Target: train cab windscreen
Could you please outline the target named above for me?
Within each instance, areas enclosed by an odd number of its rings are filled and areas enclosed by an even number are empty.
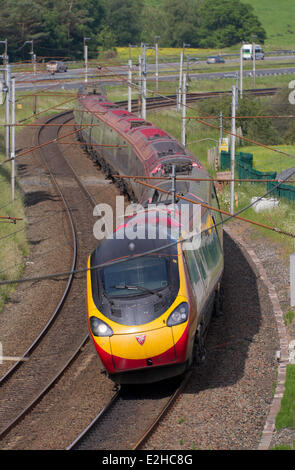
[[[120,297],[151,294],[151,293],[158,292],[167,287],[169,283],[167,262],[164,257],[147,256],[145,257],[126,261],[119,264],[111,265],[104,268],[101,272],[101,276],[102,284],[106,294],[110,297]]]

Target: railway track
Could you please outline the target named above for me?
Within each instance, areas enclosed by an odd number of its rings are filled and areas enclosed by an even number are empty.
[[[121,387],[104,408],[100,412],[90,424],[67,448],[67,450],[139,450],[158,425],[167,412],[175,402],[188,382],[191,375],[191,371],[182,379],[166,381],[164,384],[158,384],[156,388],[154,384],[129,387]]]
[[[73,274],[70,274],[67,283],[66,287],[58,304],[52,315],[49,320],[45,326],[36,338],[29,347],[24,353],[21,358],[15,362],[13,366],[0,378],[0,387],[4,384],[7,379],[23,364],[23,359],[28,358],[31,353],[46,334],[51,325],[58,314],[63,303],[69,291],[73,278]],[[77,256],[77,238],[73,220],[70,209],[66,202],[53,174],[51,176],[54,185],[64,205],[65,209],[71,229],[73,240],[73,256],[71,270],[72,271],[75,269]],[[66,116],[70,113],[63,113],[66,118],[65,123],[69,121],[67,120],[73,119]],[[40,135],[42,127],[41,125],[38,134],[39,137]],[[50,118],[47,122],[50,122],[54,119]],[[39,138],[37,140],[39,143]]]
[[[1,422],[0,439],[4,439],[54,386],[77,357],[88,340],[88,333],[85,327],[85,334],[80,334],[78,342],[76,331],[84,331],[82,327],[66,333],[64,326],[62,337],[76,338],[70,350],[65,353],[58,330],[61,331],[60,323],[65,321],[65,317],[69,315],[69,309],[80,310],[75,299],[75,306],[70,297],[73,291],[77,290],[75,284],[75,276],[71,275],[61,299],[49,322],[23,356],[29,359],[28,363],[20,361],[5,374],[1,380],[0,397],[3,404]],[[169,386],[161,389],[156,394],[151,386],[134,390],[121,389],[114,396],[110,402],[81,434],[69,448],[98,448],[97,433],[102,425],[111,431],[112,427],[108,425],[109,421],[117,422],[120,411],[125,410],[128,402],[128,411],[124,419],[120,419],[120,443],[122,449],[130,448],[138,449],[155,428],[161,419],[178,397],[188,380],[188,374],[181,383],[172,381]],[[79,209],[85,211],[85,207],[81,202],[81,191],[92,208],[97,204],[79,177],[73,166],[62,158],[53,143],[41,152],[42,160],[66,209],[73,236],[73,255],[72,270],[79,267],[80,254],[77,235],[80,227],[77,226],[77,215],[73,216],[75,203],[79,197]],[[52,140],[54,131],[57,135],[64,124],[72,119],[71,114],[67,112],[49,119],[46,123],[61,122],[58,130],[45,131],[45,125],[41,126],[38,135],[37,144],[41,145],[45,141]],[[105,438],[100,444],[100,448],[105,448],[106,442],[114,449],[118,438],[118,431],[113,441],[106,437],[108,431],[104,430],[103,434]],[[74,197],[73,188],[69,189],[69,178],[75,179],[76,184]],[[54,367],[51,359],[53,343],[56,349]],[[61,183],[61,179],[67,179],[67,184],[64,188]],[[89,252],[89,245],[87,241],[87,256]],[[127,437],[126,433],[127,428],[130,432]],[[137,417],[136,423],[133,417]]]
[[[167,389],[156,392],[147,388],[131,392],[126,389],[121,389],[115,394],[110,402],[68,447],[69,450],[84,449],[139,449],[151,434],[170,407],[180,395],[186,381],[179,384],[173,384]],[[79,330],[80,336],[80,344],[76,337],[76,345],[68,356],[67,362],[64,357],[65,349],[62,345],[60,350],[54,352],[54,358],[63,357],[62,367],[56,368],[55,373],[47,368],[47,374],[51,376],[46,385],[42,384],[42,390],[35,384],[34,392],[39,389],[32,400],[32,387],[29,383],[29,394],[22,386],[28,387],[27,378],[37,376],[40,380],[40,371],[49,364],[46,358],[46,354],[52,355],[43,343],[51,332],[51,346],[54,337],[63,326],[63,321],[72,312],[80,309],[77,291],[74,297],[75,303],[70,301],[68,296],[62,304],[63,319],[56,318],[47,330],[47,334],[38,340],[35,346],[28,354],[30,361],[18,365],[3,381],[0,391],[0,398],[2,405],[1,413],[5,419],[0,416],[1,422],[0,438],[5,436],[29,411],[61,376],[81,350],[82,346],[89,336],[86,332],[84,315],[82,315],[82,323],[77,324],[75,319],[73,332]],[[76,232],[87,231],[87,223],[85,217],[80,225],[76,227],[78,217],[75,213],[85,198],[91,209],[95,202],[75,170],[67,163],[61,168],[53,155],[57,153],[57,146],[52,143],[53,147],[45,157],[51,172],[58,174],[57,185],[62,177],[71,179],[71,184],[67,183],[68,188],[67,195],[62,191],[66,200],[71,200],[70,211],[73,217]],[[78,243],[76,267],[80,266],[82,255],[81,248]],[[225,325],[221,325],[226,331],[226,326],[231,325],[231,319],[236,317],[237,307],[232,316],[227,317]],[[241,366],[238,370],[242,369],[244,359],[243,351],[237,350]],[[40,346],[44,347],[46,352],[42,355],[42,359],[38,358],[38,353]],[[89,240],[85,239],[87,255],[91,249],[89,245]],[[77,279],[78,288],[81,292],[81,279]],[[44,140],[49,140],[53,136],[43,135]],[[68,119],[69,116],[60,115],[59,119]],[[40,128],[39,139],[41,144],[42,131]],[[217,340],[218,345],[220,332],[218,327]],[[219,355],[216,355],[214,363],[219,360]],[[12,397],[7,404],[6,396]],[[211,380],[209,371],[206,379]],[[72,188],[75,180],[75,192]],[[248,323],[244,323],[246,332]],[[248,299],[246,289],[244,295]],[[53,172],[51,165],[56,167]],[[77,190],[77,197],[73,195]],[[25,400],[27,405],[23,407]],[[72,335],[67,333],[68,338]],[[74,275],[73,284],[76,279]]]
[[[83,277],[70,274],[67,285],[57,306],[50,319],[42,331],[24,354],[22,358],[27,358],[27,362],[19,361],[1,378],[0,398],[1,402],[0,423],[1,421],[0,438],[4,437],[19,423],[50,389],[62,375],[79,353],[88,340],[88,333],[84,316],[84,297],[79,294],[85,290]],[[89,250],[94,244],[92,233],[92,222],[91,217],[95,201],[74,170],[64,158],[53,142],[39,151],[42,161],[59,195],[66,212],[72,230],[73,246],[73,257],[71,270],[85,266]],[[61,125],[57,127],[50,127],[41,126],[37,135],[37,145],[48,141],[56,137],[65,123],[73,119],[72,113],[66,112],[47,120],[45,124],[54,122]]]
[[[151,97],[147,98],[147,103],[146,105],[147,109],[154,109],[164,107],[175,106],[177,97],[176,95],[169,95],[165,97],[159,96]],[[214,92],[187,93],[186,98],[187,102],[190,103],[201,100],[211,98],[225,96],[230,95],[232,91],[218,91]],[[277,93],[281,89],[276,87],[271,88],[255,89],[244,90],[244,95],[259,96],[271,96]],[[139,109],[140,105],[137,99],[132,99],[132,111],[136,113]],[[129,102],[125,101],[120,101],[115,103],[121,107],[127,108]]]

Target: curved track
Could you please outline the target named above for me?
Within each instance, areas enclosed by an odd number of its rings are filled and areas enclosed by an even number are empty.
[[[50,320],[23,356],[29,359],[25,362],[19,362],[5,374],[1,381],[0,397],[1,403],[0,423],[1,421],[0,437],[5,436],[43,396],[63,373],[72,361],[79,353],[82,347],[89,338],[84,315],[84,296],[80,295],[85,289],[83,276],[74,276],[70,274],[66,288]],[[71,269],[85,267],[89,250],[94,244],[92,233],[92,214],[95,201],[66,161],[54,142],[40,149],[43,164],[49,173],[50,177],[60,196],[62,203],[66,209],[73,236],[73,259]],[[72,115],[67,112],[46,120],[45,124],[53,121],[61,125],[54,127],[41,126],[37,136],[38,144],[44,143],[57,137],[64,123],[72,119]],[[79,233],[79,240],[76,234]]]
[[[177,95],[169,95],[165,97],[159,96],[151,97],[147,98],[146,109],[154,109],[163,107],[176,106]],[[216,91],[212,92],[187,93],[186,98],[187,103],[189,103],[205,99],[231,95],[231,91]],[[277,93],[281,89],[276,87],[269,88],[253,89],[244,90],[244,95],[259,96],[271,96]],[[137,112],[140,107],[137,99],[132,99],[132,111]],[[125,101],[120,101],[115,103],[119,106],[127,108],[129,102]]]
[[[59,310],[59,314],[53,323],[47,329],[47,333],[30,352],[29,361],[14,370],[8,380],[3,381],[0,391],[0,399],[2,404],[0,437],[4,436],[49,389],[72,361],[88,337],[84,315],[80,313],[84,306],[80,289],[84,290],[82,278],[74,276],[71,289]],[[147,388],[131,393],[122,389],[114,396],[109,406],[103,409],[92,422],[67,449],[136,449],[141,447],[180,392],[175,385],[168,389],[150,393]],[[45,160],[48,170],[52,173],[68,204],[73,223],[79,236],[77,251],[77,267],[85,266],[85,257],[90,252],[94,237],[87,237],[88,232],[92,234],[92,228],[89,224],[89,215],[95,202],[79,178],[79,176],[62,157],[55,144],[51,144],[46,150]],[[230,329],[237,331],[235,326],[237,314],[242,308],[236,305],[224,324],[219,325],[216,343],[220,342],[220,327],[224,329],[224,336]],[[260,315],[254,322],[254,328],[243,321],[243,311],[238,319],[244,327],[243,335],[249,330],[249,337],[253,336],[261,322]],[[240,361],[236,373],[239,379],[248,351],[240,348],[235,351]],[[56,132],[52,127],[49,136],[45,128],[40,130],[39,137],[40,142],[51,140]],[[61,120],[60,129],[69,116],[60,115],[49,120]],[[210,367],[214,370],[212,381],[216,374],[216,361],[221,360],[218,354]],[[227,387],[232,385],[232,375],[230,381],[226,376],[224,380]],[[211,380],[210,369],[207,364],[206,380]],[[258,308],[259,301],[253,298],[253,308]],[[246,303],[248,308],[247,286],[244,286]],[[223,363],[218,370],[221,375],[225,368]],[[194,394],[200,392],[199,385],[193,389]],[[231,274],[229,284],[237,277]],[[231,356],[227,360],[230,365]]]
[[[51,325],[59,311],[68,293],[74,276],[70,273],[66,287],[60,300],[58,304],[51,317],[43,329],[18,361],[0,378],[0,386],[8,379],[19,366],[23,364],[22,359],[28,358],[30,354],[45,335],[48,329]],[[75,269],[77,257],[77,238],[73,220],[70,209],[57,183],[53,173],[50,173],[48,166],[47,166],[53,183],[65,207],[66,212],[69,222],[71,228],[73,240],[73,256],[71,270],[72,271]],[[44,125],[39,128],[37,140],[39,144],[39,142],[41,133],[44,128]],[[63,114],[66,118],[63,124],[69,121],[73,117],[67,118],[68,112]],[[48,120],[47,119],[46,124],[52,121],[56,118],[52,118]],[[42,156],[41,154],[44,164],[46,164],[46,160]]]
[[[172,380],[157,384],[157,387],[153,384],[141,386],[125,387],[121,387],[105,407],[82,433],[67,448],[67,450],[125,450],[127,449],[138,450],[154,430],[166,413],[172,406],[177,398],[181,393],[190,378],[191,371],[181,380]]]

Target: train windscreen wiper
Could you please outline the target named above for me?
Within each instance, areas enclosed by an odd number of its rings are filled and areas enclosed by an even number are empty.
[[[121,284],[119,285],[111,286],[111,288],[121,289],[136,290],[141,290],[149,293],[153,295],[155,294],[159,296],[161,298],[162,296],[163,295],[156,291],[154,291],[152,290],[142,286],[136,285],[131,285]]]

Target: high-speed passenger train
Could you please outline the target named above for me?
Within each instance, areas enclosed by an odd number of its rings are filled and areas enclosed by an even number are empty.
[[[89,257],[87,276],[87,315],[90,334],[101,361],[110,378],[117,383],[146,383],[158,381],[181,374],[204,356],[204,342],[213,310],[220,303],[220,286],[223,270],[223,247],[221,217],[219,213],[198,204],[201,233],[190,236],[189,243],[182,240],[187,230],[194,227],[194,201],[218,208],[218,202],[213,182],[199,160],[167,133],[148,122],[108,101],[104,95],[95,91],[87,92],[81,90],[78,95],[78,107],[75,113],[76,125],[84,129],[78,133],[91,157],[105,172],[108,178],[114,175],[169,176],[173,167],[176,172],[176,198],[171,200],[171,180],[155,180],[157,189],[151,188],[123,177],[116,181],[123,193],[127,193],[132,201],[140,203],[143,209],[134,215],[126,217],[111,237],[103,240]],[[184,231],[181,216],[185,206],[189,219]],[[177,180],[186,176],[204,181]],[[110,145],[101,151],[94,144]],[[134,236],[134,230],[142,236]],[[187,200],[179,199],[180,194]],[[97,124],[87,128],[87,124]]]

